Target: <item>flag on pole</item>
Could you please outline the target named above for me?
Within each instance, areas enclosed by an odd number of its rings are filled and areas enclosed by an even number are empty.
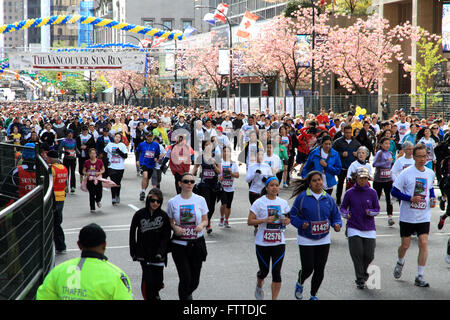
[[[217,8],[214,14],[214,18],[215,18],[223,22],[224,23],[226,22],[226,18],[225,17],[227,14],[229,6],[225,3],[220,3]]]
[[[259,17],[256,15],[248,11],[246,11],[241,23],[237,32],[237,36],[240,37],[245,38],[249,38],[251,34],[253,27],[258,19]]]
[[[203,20],[211,25],[215,26],[215,18],[214,14],[210,13],[206,13],[203,19]]]
[[[148,47],[152,44],[152,40],[147,38],[146,38],[142,40],[141,40],[140,44],[143,48],[147,48]]]
[[[184,36],[189,37],[193,33],[197,31],[197,29],[196,29],[191,26],[187,27],[184,31]]]
[[[155,38],[155,40],[153,42],[152,48],[154,48],[160,45],[164,42],[168,40],[167,38]]]

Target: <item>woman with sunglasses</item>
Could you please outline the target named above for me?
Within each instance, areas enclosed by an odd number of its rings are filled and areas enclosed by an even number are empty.
[[[203,262],[206,261],[207,252],[206,245],[203,233],[203,229],[208,225],[208,207],[204,198],[193,193],[193,189],[195,184],[195,177],[190,173],[184,173],[178,183],[181,189],[181,193],[169,200],[167,210],[171,225],[174,232],[172,237],[170,246],[174,262],[176,266],[179,277],[178,295],[180,300],[192,300],[192,294],[198,287],[200,280],[200,274]]]
[[[289,214],[290,208],[287,201],[278,197],[280,187],[278,179],[273,176],[266,179],[265,186],[262,192],[263,196],[256,200],[251,207],[248,219],[248,226],[259,226],[255,239],[257,260],[258,260],[259,270],[257,274],[257,283],[255,291],[255,296],[257,300],[263,300],[264,296],[263,286],[264,280],[267,276],[269,272],[269,264],[272,260],[272,299],[276,300],[281,288],[281,269],[285,252],[285,239],[283,229],[290,223]]]
[[[161,209],[163,201],[163,193],[158,189],[153,187],[147,195],[145,203],[145,208],[138,210],[134,215],[131,222],[129,242],[130,251],[130,255],[134,261],[139,261],[142,268],[142,275],[141,290],[144,300],[160,300],[159,291],[164,287],[163,282],[163,274],[164,266],[167,266],[167,256],[171,233],[171,226],[167,213]]]

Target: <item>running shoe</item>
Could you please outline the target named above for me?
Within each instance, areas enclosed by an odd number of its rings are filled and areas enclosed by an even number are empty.
[[[119,204],[120,204],[120,198],[118,195],[116,198],[116,203]]]
[[[71,188],[71,193],[75,193],[75,188]]]
[[[141,192],[140,195],[140,201],[144,201],[145,199],[145,192]]]
[[[388,225],[391,226],[395,224],[394,220],[391,218],[389,218],[388,221]]]
[[[101,202],[100,201],[96,203],[98,208],[101,208],[102,206]]]
[[[256,300],[263,300],[264,298],[264,293],[263,289],[258,287],[257,285],[255,291],[255,296]]]
[[[208,225],[206,229],[207,229],[207,234],[211,234],[212,233],[212,229],[210,225]]]
[[[447,254],[445,259],[446,263],[450,264],[450,254]]]
[[[415,279],[415,285],[421,287],[429,287],[429,285],[423,278],[423,276],[417,276]]]
[[[218,225],[219,227],[223,227],[224,225],[224,218],[220,218],[220,221]]]
[[[442,211],[445,211],[445,202],[446,202],[441,195],[439,198],[439,206]]]
[[[445,219],[448,217],[444,214],[445,215],[440,216],[440,219],[437,227],[439,231],[440,230],[443,228],[443,227],[445,223]]]
[[[296,299],[299,300],[303,299],[303,285],[300,285],[298,281],[296,283],[294,296],[295,296]]]
[[[318,300],[320,299],[316,296],[311,296],[309,300]]]
[[[355,281],[357,288],[362,290],[366,288],[366,287],[365,283],[357,280],[355,280]]]
[[[94,209],[89,211],[91,212],[89,213],[95,213],[97,211]]]
[[[283,183],[283,188],[288,188],[289,187],[287,183],[285,183],[287,182]]]
[[[393,274],[395,279],[399,279],[400,278],[402,274],[402,270],[404,265],[400,264],[398,261],[394,269],[394,273]]]
[[[227,219],[224,224],[225,228],[231,228],[230,224],[229,223]]]

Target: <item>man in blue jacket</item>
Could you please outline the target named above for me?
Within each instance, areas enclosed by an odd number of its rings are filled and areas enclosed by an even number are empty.
[[[140,195],[140,201],[144,201],[145,197],[145,190],[147,189],[149,182],[149,178],[152,177],[153,170],[159,158],[160,154],[160,147],[158,143],[153,140],[153,134],[151,131],[146,133],[146,141],[140,143],[136,150],[138,158],[137,166],[141,166],[141,169],[143,173],[142,182],[142,187]]]

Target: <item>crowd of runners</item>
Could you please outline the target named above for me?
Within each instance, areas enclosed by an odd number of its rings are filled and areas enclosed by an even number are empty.
[[[264,299],[263,283],[268,273],[272,273],[271,297],[276,300],[281,288],[281,272],[285,250],[284,231],[289,224],[298,230],[297,242],[302,263],[294,291],[295,299],[302,299],[304,282],[311,277],[310,299],[315,301],[323,278],[329,252],[331,231],[345,233],[354,267],[356,288],[364,289],[369,276],[367,270],[375,255],[376,237],[375,216],[386,213],[388,226],[394,227],[393,206],[397,199],[400,204],[399,228],[401,237],[397,259],[393,264],[393,277],[400,279],[411,237],[418,237],[419,250],[417,275],[413,283],[420,287],[429,287],[424,274],[428,253],[427,242],[430,229],[431,209],[438,205],[442,212],[436,229],[442,230],[450,213],[450,138],[449,125],[442,119],[426,119],[407,114],[401,109],[380,119],[376,113],[356,117],[354,105],[345,114],[336,114],[331,110],[321,109],[320,114],[293,117],[288,114],[271,114],[268,110],[249,115],[227,111],[213,111],[203,107],[147,108],[104,104],[43,102],[5,102],[0,108],[0,141],[16,145],[37,146],[40,154],[51,164],[58,163],[66,169],[62,190],[57,190],[60,203],[62,194],[75,193],[79,186],[89,193],[89,209],[93,214],[102,206],[103,186],[109,183],[113,206],[119,204],[126,159],[134,152],[136,163],[136,179],[140,180],[141,190],[135,197],[146,204],[144,208],[136,212],[131,223],[129,244],[131,257],[142,265],[142,292],[145,299],[159,299],[159,292],[163,287],[163,272],[170,252],[179,274],[178,292],[180,300],[189,300],[199,284],[202,264],[208,258],[204,233],[213,233],[212,217],[219,201],[219,228],[231,228],[229,221],[232,211],[236,180],[246,178],[249,205],[248,224],[254,229],[256,258],[259,266],[255,291],[256,299]],[[33,180],[24,178],[33,167],[33,157],[24,152],[10,182],[0,184],[0,192],[17,198],[25,194]],[[162,175],[173,175],[175,195],[163,206],[164,196],[160,189]],[[56,222],[55,247],[58,253],[65,251],[64,235]],[[294,201],[292,206],[278,195],[281,188],[291,190]],[[45,294],[51,283],[45,280],[40,298],[51,298]],[[380,198],[384,194],[385,210],[380,209]],[[450,264],[450,240],[445,259]],[[239,174],[241,165],[245,167],[245,177]],[[440,190],[437,198],[434,187],[436,183]],[[57,205],[60,217],[63,208]]]

